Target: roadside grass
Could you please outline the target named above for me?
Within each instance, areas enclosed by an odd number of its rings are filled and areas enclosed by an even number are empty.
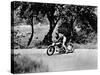
[[[21,26],[15,26],[14,30],[17,31],[15,30],[19,30],[19,32],[20,34],[24,34],[24,37],[20,37],[22,36],[20,35],[19,38],[13,40],[18,40],[17,43],[18,43],[23,46],[24,46],[23,49],[25,48],[29,49],[27,48],[35,48],[33,47],[40,48],[44,48],[44,44],[43,46],[41,42],[43,40],[49,29],[49,26],[47,25],[42,25],[42,23],[39,27],[39,25],[34,25],[34,36],[30,45],[27,47],[27,44],[31,34],[31,30],[30,26],[25,25]],[[16,49],[22,48],[18,46],[20,45],[15,45],[17,44],[14,45]]]
[[[41,41],[34,43],[34,47],[38,48],[39,49],[45,49],[49,46],[43,44],[43,42]]]
[[[31,59],[27,56],[21,56],[23,55],[16,56],[12,55],[12,59],[11,62],[14,63],[14,67],[13,65],[14,70],[12,71],[14,74],[25,73],[33,73],[44,72],[48,72],[49,70],[48,66],[45,64],[44,64],[42,59],[40,60],[35,60],[37,59],[33,60]],[[13,60],[13,58],[14,58],[14,59]]]
[[[24,25],[20,27],[20,26],[15,27],[15,30],[19,30],[21,33],[25,34],[25,37],[19,37],[20,41],[18,42],[24,47],[20,47],[17,45],[15,45],[16,49],[21,48],[22,49],[26,48],[24,49],[35,48],[40,48],[38,49],[42,48],[43,49],[48,47],[42,43],[42,41],[47,33],[49,29],[49,26],[48,25],[44,25],[40,24],[42,25],[34,25],[34,36],[30,45],[27,47],[27,43],[29,39],[31,34],[31,29],[29,25],[27,28],[27,25]],[[96,36],[94,40],[90,40],[93,42],[85,44],[80,44],[74,43],[75,50],[76,49],[97,49],[97,43],[96,39],[97,39]],[[19,39],[15,39],[13,40],[17,40]]]
[[[98,49],[97,36],[96,34],[92,39],[87,39],[91,41],[85,44],[79,44],[75,43],[73,44],[76,50],[77,49]],[[90,36],[89,38],[91,38]]]
[[[93,43],[81,44],[77,44],[75,43],[73,44],[75,49],[97,49],[97,43]]]

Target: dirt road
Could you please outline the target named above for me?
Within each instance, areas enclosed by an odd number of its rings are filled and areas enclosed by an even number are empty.
[[[20,54],[29,56],[30,58],[34,60],[34,59],[37,60],[43,60],[44,63],[49,66],[50,71],[64,71],[73,70],[77,70],[92,69],[96,69],[97,67],[97,50],[95,49],[76,49],[74,53],[64,54],[59,54],[55,53],[55,54],[51,56],[47,56],[46,51],[46,49],[18,49],[13,51],[15,52],[13,53],[20,53]]]

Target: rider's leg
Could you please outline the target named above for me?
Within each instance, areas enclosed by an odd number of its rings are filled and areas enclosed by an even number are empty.
[[[66,37],[63,38],[63,43],[62,44],[66,51]]]

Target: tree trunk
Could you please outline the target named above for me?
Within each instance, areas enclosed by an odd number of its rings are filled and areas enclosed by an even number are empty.
[[[48,31],[47,36],[46,34],[43,40],[43,43],[46,45],[50,45],[52,42],[52,34],[57,24],[60,19],[59,17],[59,19],[55,21],[54,12],[51,13],[53,14],[47,14],[47,17],[49,21],[50,25],[49,32]],[[55,10],[54,9],[54,11],[55,11]]]
[[[53,22],[50,22],[50,27],[49,31],[45,37],[44,38],[43,43],[47,45],[50,45],[52,42],[52,34],[55,27]]]
[[[27,46],[29,46],[32,40],[34,32],[33,23],[33,19],[32,17],[30,21],[32,32],[28,42]]]
[[[74,31],[73,26],[75,21],[77,17],[74,17],[74,20],[72,17],[70,24],[70,35],[71,33],[70,37],[70,41],[73,42],[75,41],[73,40],[77,37],[74,36],[74,32],[73,29]]]

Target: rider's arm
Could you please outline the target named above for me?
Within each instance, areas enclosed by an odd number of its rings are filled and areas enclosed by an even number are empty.
[[[66,37],[64,35],[63,40],[63,46],[64,46],[66,41]]]

